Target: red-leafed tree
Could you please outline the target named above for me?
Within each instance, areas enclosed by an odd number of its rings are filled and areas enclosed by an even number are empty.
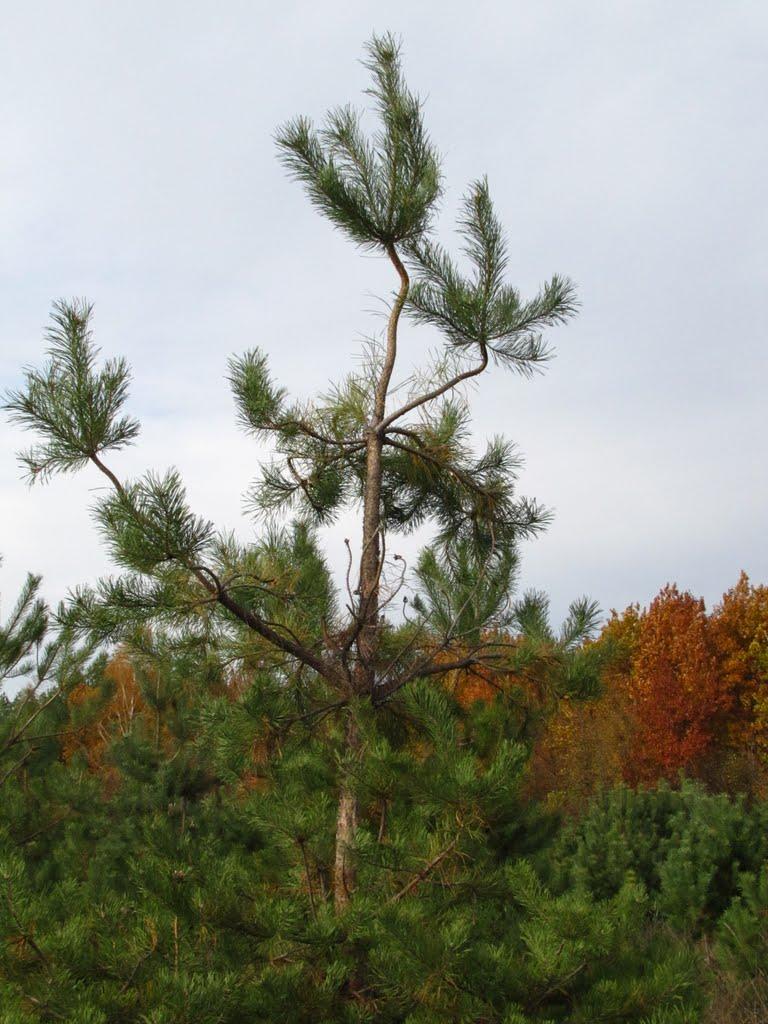
[[[734,705],[733,690],[719,671],[717,652],[703,601],[673,585],[664,587],[641,618],[629,682],[637,722],[636,741],[625,774],[632,782],[652,782],[661,777],[675,779],[680,772],[695,773],[724,725],[724,718]]]
[[[681,772],[700,779],[713,789],[764,796],[768,793],[768,586],[753,586],[744,572],[735,586],[725,593],[721,603],[707,616],[703,602],[671,585],[662,590],[647,610],[633,604],[620,615],[614,612],[595,644],[607,648],[608,662],[602,673],[602,692],[598,700],[579,703],[564,701],[556,708],[537,741],[532,762],[532,790],[566,809],[578,811],[593,793],[621,782],[653,784],[664,778],[675,782]]]

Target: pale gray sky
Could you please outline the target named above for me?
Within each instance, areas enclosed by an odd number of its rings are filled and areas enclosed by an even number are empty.
[[[138,447],[112,461],[123,476],[176,463],[183,472],[197,512],[249,536],[240,501],[262,453],[237,430],[224,376],[227,356],[258,343],[269,352],[277,379],[308,396],[349,365],[362,335],[380,327],[370,313],[393,284],[385,264],[359,255],[317,215],[276,162],[271,133],[285,118],[363,99],[362,44],[373,30],[401,33],[409,83],[428,98],[427,123],[445,158],[447,189],[441,228],[448,240],[459,197],[470,179],[486,173],[512,242],[511,277],[525,292],[557,271],[576,279],[583,307],[577,322],[552,334],[558,357],[533,384],[496,371],[474,396],[478,438],[501,431],[516,440],[528,459],[520,487],[555,509],[556,521],[544,537],[524,548],[524,584],[548,590],[558,617],[570,598],[586,591],[606,608],[647,601],[669,580],[715,601],[744,567],[757,582],[768,579],[764,304],[768,293],[765,100],[768,93],[768,6],[761,0],[462,2],[200,2],[6,2],[0,44],[0,388],[18,384],[20,365],[42,360],[42,333],[52,299],[76,295],[95,301],[97,338],[106,354],[126,354],[135,372],[132,407],[145,424]],[[0,589],[6,611],[27,568],[44,574],[50,599],[109,569],[86,509],[101,481],[90,471],[31,491],[20,481],[13,453],[27,441],[4,420],[0,429]],[[328,536],[332,562],[342,563],[343,523]],[[426,342],[407,328],[403,344],[419,356]]]

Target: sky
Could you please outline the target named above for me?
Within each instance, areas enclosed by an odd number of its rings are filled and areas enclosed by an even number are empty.
[[[134,369],[130,409],[144,424],[137,446],[110,461],[124,478],[173,465],[182,471],[195,511],[247,539],[259,529],[244,513],[242,497],[266,452],[238,430],[225,375],[229,356],[257,345],[267,350],[275,377],[302,398],[321,390],[353,364],[364,337],[382,330],[381,308],[395,284],[386,262],[362,255],[315,212],[275,158],[275,127],[301,112],[317,119],[338,103],[364,104],[363,45],[373,30],[402,36],[406,79],[426,100],[426,124],[444,159],[445,189],[438,234],[450,246],[460,198],[469,183],[485,173],[510,241],[510,280],[527,295],[557,271],[576,281],[581,305],[578,319],[548,335],[557,355],[542,376],[530,382],[497,369],[471,394],[477,443],[497,432],[513,438],[527,459],[518,488],[554,510],[548,533],[523,547],[522,586],[546,590],[558,619],[572,598],[587,593],[606,610],[649,601],[667,581],[715,603],[743,568],[755,582],[768,582],[765,302],[768,295],[765,98],[768,93],[768,5],[761,1],[549,0],[339,2],[99,2],[5,4],[0,52],[0,391],[21,384],[21,366],[41,363],[49,305],[59,297],[85,296],[95,304],[95,335],[105,355],[125,354]],[[112,569],[87,511],[103,484],[95,470],[30,489],[22,482],[14,453],[32,440],[0,421],[0,610],[6,615],[27,570],[43,574],[50,601]],[[436,339],[406,325],[401,343],[405,361],[416,365]],[[339,569],[352,519],[326,530],[328,558]],[[412,561],[420,536],[392,545]]]

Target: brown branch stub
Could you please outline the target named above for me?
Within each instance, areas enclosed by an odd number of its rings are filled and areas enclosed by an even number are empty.
[[[454,850],[458,843],[459,837],[457,836],[442,850],[416,875],[401,889],[390,898],[389,903],[395,903],[410,893],[422,881]]]

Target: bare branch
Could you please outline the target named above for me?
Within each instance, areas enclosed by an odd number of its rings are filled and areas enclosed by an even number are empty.
[[[463,382],[481,374],[488,367],[488,353],[485,345],[481,343],[481,363],[474,368],[455,375],[452,379],[430,391],[415,398],[385,418],[379,425],[378,430],[383,435],[393,423],[415,409],[441,396],[456,387]]]
[[[400,890],[391,897],[389,901],[391,904],[397,902],[407,895],[437,867],[455,848],[458,843],[458,836],[439,853],[410,881]]]

